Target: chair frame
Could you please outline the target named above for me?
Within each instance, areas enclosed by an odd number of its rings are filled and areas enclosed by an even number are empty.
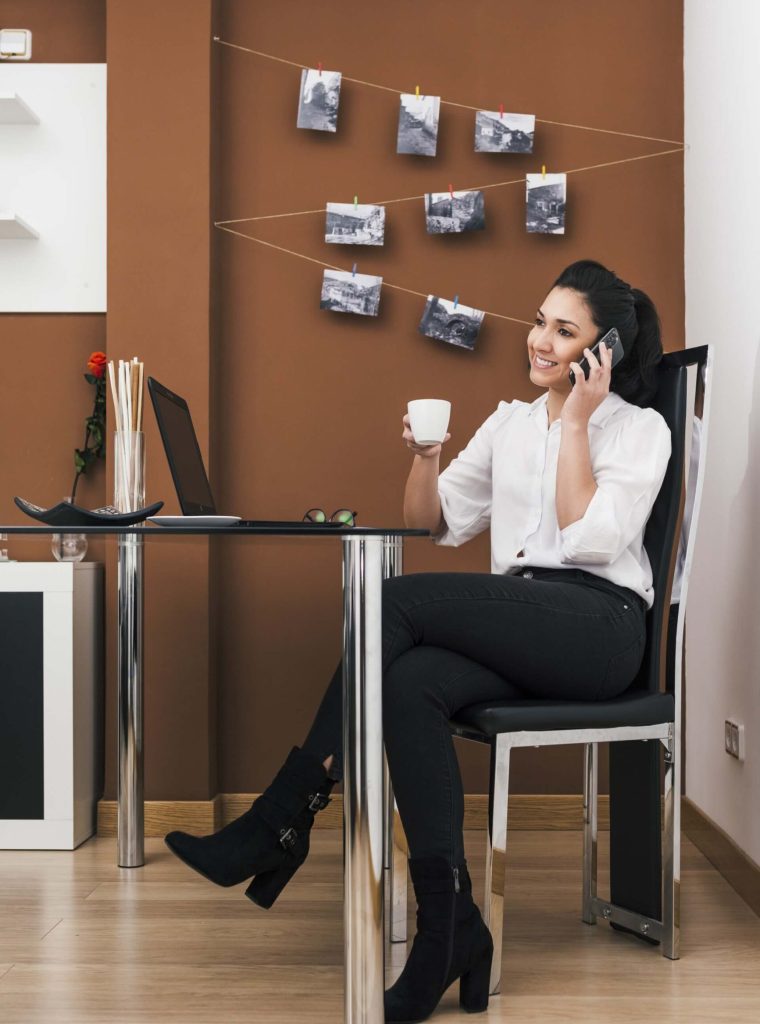
[[[680,958],[680,849],[682,769],[682,657],[686,600],[700,509],[706,459],[713,346],[707,345],[668,354],[664,358],[671,367],[697,366],[702,381],[697,381],[694,405],[701,411],[702,431],[693,485],[693,505],[683,552],[683,566],[674,645],[674,665],[670,664],[675,720],[655,725],[506,732],[492,736],[450,722],[453,735],[490,745],[493,783],[487,840],[483,915],[494,941],[490,993],[500,993],[505,889],[510,757],[512,748],[576,744],[584,745],[583,842],[581,920],[593,926],[599,917],[660,943],[662,955],[672,961]],[[597,891],[598,771],[598,744],[606,743],[659,740],[664,752],[662,830],[662,885],[661,920],[640,914],[600,898]],[[386,765],[386,824],[385,865],[388,869],[391,893],[388,935],[391,942],[407,941],[407,851]],[[669,602],[684,512],[683,499],[675,531],[668,575],[667,591]],[[659,660],[662,666],[668,605],[662,615]],[[388,565],[388,576],[402,572],[400,556]],[[686,459],[681,473],[683,485],[689,463]]]

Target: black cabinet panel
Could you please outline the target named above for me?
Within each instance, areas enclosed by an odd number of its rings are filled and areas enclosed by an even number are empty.
[[[43,657],[43,597],[42,593],[0,593],[0,819],[44,819]]]

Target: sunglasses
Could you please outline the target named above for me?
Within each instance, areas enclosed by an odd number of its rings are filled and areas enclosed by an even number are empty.
[[[317,508],[312,508],[305,513],[302,521],[320,524],[328,524],[354,526],[357,513],[353,512],[348,509],[338,509],[328,518],[324,510]]]

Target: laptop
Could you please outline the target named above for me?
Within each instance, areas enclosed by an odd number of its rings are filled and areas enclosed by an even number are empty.
[[[272,527],[303,525],[303,520],[260,520],[244,519],[239,516],[218,514],[187,402],[153,378],[148,376],[148,389],[182,512],[182,516],[151,516],[149,520],[161,525],[274,526]]]

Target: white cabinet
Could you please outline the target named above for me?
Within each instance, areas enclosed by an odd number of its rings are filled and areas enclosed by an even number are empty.
[[[4,63],[0,63],[0,215],[0,313],[104,312],[106,308],[106,64],[36,63]]]
[[[97,802],[102,793],[104,685],[103,660],[103,565],[92,562],[0,562],[0,849],[73,849],[96,832]]]

